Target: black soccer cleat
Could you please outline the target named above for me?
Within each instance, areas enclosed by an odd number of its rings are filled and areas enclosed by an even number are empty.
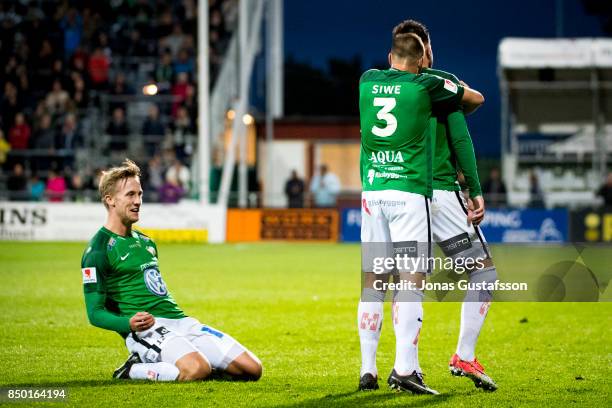
[[[358,390],[361,391],[371,391],[378,390],[379,388],[378,382],[378,378],[369,373],[366,373],[360,378]]]
[[[124,363],[124,364],[119,367],[114,371],[113,376],[114,379],[129,379],[129,373],[131,368],[133,364],[141,363],[142,361],[137,353],[132,353]]]
[[[414,394],[422,394],[437,395],[440,393],[428,387],[423,381],[423,374],[415,371],[409,375],[401,376],[393,369],[387,381],[390,388],[398,391],[411,392]]]

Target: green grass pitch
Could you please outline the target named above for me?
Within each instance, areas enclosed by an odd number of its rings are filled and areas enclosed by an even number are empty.
[[[429,385],[442,393],[438,396],[415,396],[388,391],[385,382],[394,360],[394,336],[390,318],[390,304],[385,305],[385,319],[378,357],[381,390],[368,393],[356,393],[360,361],[355,312],[359,294],[359,245],[299,244],[286,243],[222,245],[159,245],[161,271],[174,297],[186,313],[235,337],[260,357],[264,365],[264,377],[256,384],[215,381],[192,383],[146,383],[110,380],[112,372],[128,355],[120,336],[88,325],[81,288],[80,259],[85,243],[1,243],[0,247],[1,371],[0,387],[68,387],[69,405],[80,406],[309,406],[444,406],[463,407],[510,406],[610,406],[612,366],[612,303],[496,303],[491,307],[476,353],[500,387],[496,393],[484,393],[465,378],[450,377],[446,363],[455,349],[459,322],[460,303],[426,303],[419,355]],[[540,260],[541,247],[494,247],[498,270],[520,269]]]

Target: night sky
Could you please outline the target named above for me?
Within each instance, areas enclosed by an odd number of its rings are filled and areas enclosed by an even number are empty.
[[[390,33],[394,25],[407,18],[417,19],[427,25],[430,32],[434,54],[434,67],[452,72],[485,95],[486,104],[468,119],[476,150],[480,156],[495,156],[499,154],[500,124],[500,103],[497,73],[497,49],[499,41],[505,37],[534,37],[543,38],[556,36],[556,20],[555,7],[558,0],[518,0],[510,2],[502,2],[481,0],[416,2],[395,0],[377,1],[287,0],[285,4],[285,55],[324,68],[329,57],[351,58],[358,54],[362,58],[364,70],[375,64],[385,62],[390,45]],[[598,18],[586,14],[579,0],[563,0],[563,37],[593,37],[604,36]]]

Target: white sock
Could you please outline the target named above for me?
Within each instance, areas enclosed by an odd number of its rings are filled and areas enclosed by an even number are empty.
[[[491,302],[491,292],[484,291],[468,291],[465,296],[461,311],[461,321],[459,338],[456,351],[460,359],[467,361],[473,361],[475,357],[475,349],[477,341]],[[494,266],[470,273],[469,282],[495,282],[497,275]]]
[[[381,331],[383,316],[383,301],[374,301],[370,302],[360,301],[358,309],[358,326],[361,350],[361,355],[362,361],[361,366],[360,377],[367,373],[377,376],[376,355],[378,345]]]
[[[420,372],[418,357],[418,341],[422,325],[423,313],[422,301],[423,293],[415,291],[404,292],[402,296],[405,301],[398,301],[394,302],[393,310],[394,314],[393,318],[396,340],[396,356],[394,368],[398,375],[408,375],[415,371]]]
[[[131,379],[138,380],[165,381],[175,381],[178,377],[179,373],[179,369],[172,364],[164,362],[160,362],[156,363],[143,363],[133,364],[128,375]]]

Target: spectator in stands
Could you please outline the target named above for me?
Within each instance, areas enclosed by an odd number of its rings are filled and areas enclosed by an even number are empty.
[[[44,197],[46,187],[45,184],[39,177],[35,172],[30,179],[29,186],[30,201],[42,201]]]
[[[179,51],[183,45],[185,39],[185,35],[182,28],[180,24],[175,23],[171,34],[165,37],[160,40],[160,49],[168,48],[173,58],[177,56]]]
[[[488,180],[483,184],[483,191],[487,204],[492,207],[500,207],[506,206],[506,197],[507,191],[505,185],[501,179],[499,168],[495,167],[490,170],[490,171]]]
[[[189,54],[189,51],[185,48],[181,48],[178,54],[178,56],[173,65],[175,74],[186,73],[190,76],[193,76],[195,69],[195,63],[193,59]]]
[[[71,74],[72,82],[72,89],[71,98],[75,109],[79,110],[87,108],[89,104],[89,94],[84,80],[82,75],[79,72],[75,71]]]
[[[45,113],[41,116],[38,128],[34,133],[33,140],[33,148],[43,150],[48,150],[50,153],[54,151],[56,146],[56,132],[52,125],[52,119],[50,114]]]
[[[60,27],[62,28],[64,36],[64,49],[65,57],[69,58],[80,44],[83,32],[83,22],[81,17],[76,9],[70,8],[60,22]]]
[[[191,121],[193,124],[197,123],[198,108],[197,105],[197,97],[195,87],[194,85],[188,85],[185,100],[182,105],[187,111]],[[195,132],[195,126],[194,129]]]
[[[112,57],[113,50],[109,43],[109,38],[106,32],[102,31],[101,30],[98,34],[97,41],[97,46],[101,48],[103,54],[105,55],[109,62],[111,61]]]
[[[49,175],[46,186],[46,192],[49,202],[59,202],[64,201],[65,194],[67,188],[65,178],[54,170],[50,170]]]
[[[108,84],[110,65],[110,59],[104,52],[102,47],[99,46],[95,48],[94,52],[90,58],[88,64],[88,71],[92,87],[95,89],[102,90],[107,88]]]
[[[6,161],[8,153],[11,149],[11,147],[9,143],[6,139],[4,135],[4,133],[2,129],[0,129],[0,170]]]
[[[84,47],[79,45],[74,52],[70,60],[70,69],[74,72],[79,73],[83,79],[86,75],[86,69],[89,56]]]
[[[285,193],[288,200],[288,204],[289,208],[303,208],[304,204],[304,194],[305,188],[303,180],[299,178],[296,170],[292,170],[291,177],[285,184]]]
[[[48,85],[52,80],[52,68],[55,57],[55,52],[52,44],[49,39],[43,39],[36,59],[33,63],[33,66],[36,67],[35,76],[35,86],[41,89],[47,89]]]
[[[319,173],[312,178],[310,186],[310,190],[314,198],[314,203],[316,207],[334,207],[336,204],[337,196],[340,192],[341,186],[339,178],[334,173],[330,172],[324,163],[320,167]]]
[[[13,201],[18,201],[26,199],[28,194],[27,187],[27,180],[24,169],[23,165],[20,163],[15,163],[12,171],[7,179],[6,185],[9,193],[9,199]]]
[[[65,116],[63,125],[61,130],[59,134],[57,146],[58,148],[70,153],[83,145],[83,139],[78,126],[76,114],[70,113]]]
[[[174,180],[176,180],[180,186],[184,191],[188,191],[190,182],[190,171],[179,159],[175,159],[172,165],[167,169],[165,178],[167,182]]]
[[[126,55],[141,57],[147,56],[152,54],[152,51],[149,46],[147,42],[142,39],[141,32],[135,28],[130,31],[130,37],[128,41],[128,47],[127,45]]]
[[[607,174],[606,182],[600,187],[597,193],[598,196],[602,197],[603,200],[603,204],[606,209],[612,209],[612,172]]]
[[[119,72],[115,77],[113,83],[110,93],[111,96],[117,97],[121,97],[127,95],[131,95],[135,94],[134,89],[127,85],[126,80],[125,74]],[[114,99],[109,103],[109,107],[110,111],[114,111],[117,108],[122,108],[125,112],[126,108],[126,101],[118,99]]]
[[[29,72],[25,65],[21,64],[17,70],[18,81],[20,100],[20,104],[23,110],[27,111],[31,111],[35,107],[36,103],[36,99],[33,93],[30,89],[30,85]]]
[[[150,157],[153,157],[157,150],[158,146],[166,133],[166,128],[163,122],[160,118],[159,109],[156,104],[151,104],[149,108],[147,116],[142,126],[141,132],[144,138],[144,143],[145,149]]]
[[[172,108],[172,116],[176,118],[178,108],[181,106],[186,99],[188,91],[189,85],[190,87],[188,73],[183,72],[177,75],[177,81],[172,88],[172,95],[176,98]]]
[[[64,63],[62,59],[57,58],[54,61],[52,66],[51,79],[50,83],[52,85],[55,80],[59,80],[62,86],[65,90],[69,84],[68,70],[64,68]],[[45,84],[46,89],[49,85],[49,84]],[[48,89],[52,89],[52,87]]]
[[[15,115],[15,119],[14,124],[11,128],[9,132],[9,139],[8,139],[12,149],[18,150],[19,149],[26,149],[29,147],[29,143],[31,134],[31,130],[28,124],[26,123],[24,114],[20,112]]]
[[[126,150],[127,146],[127,140],[129,133],[129,129],[126,120],[124,110],[121,108],[116,108],[113,112],[111,120],[106,129],[107,134],[111,136],[111,141],[109,146],[111,150]]]
[[[178,203],[183,196],[185,192],[176,178],[169,178],[165,182],[160,189],[159,194],[159,201],[162,203]]]
[[[18,99],[18,93],[17,88],[15,84],[9,81],[6,81],[4,87],[4,94],[0,103],[0,112],[2,116],[2,124],[4,132],[8,132],[12,125],[15,117],[17,113],[21,111],[21,108]]]
[[[193,136],[195,133],[195,129],[187,110],[184,106],[178,107],[176,119],[172,121],[170,126],[172,141],[175,151],[176,157],[182,160],[191,155],[193,151]]]
[[[539,180],[537,174],[532,170],[529,175],[529,190],[530,196],[529,207],[536,208],[544,208],[545,206],[544,197],[543,193],[539,184]]]
[[[59,79],[55,79],[52,86],[52,90],[47,94],[47,96],[45,100],[47,111],[53,115],[61,115],[65,113],[69,102],[70,102],[70,97],[68,93],[63,89],[63,85]]]
[[[158,192],[164,183],[164,169],[162,165],[161,158],[159,155],[154,155],[149,161],[148,163],[145,182],[147,187],[144,191],[153,191]]]
[[[85,197],[85,188],[82,176],[77,172],[72,174],[70,181],[70,192],[72,196],[72,201],[79,202],[84,201]]]
[[[172,55],[169,50],[165,50],[162,55],[160,63],[156,67],[153,75],[154,79],[158,86],[160,92],[165,93],[170,92],[171,88],[172,81],[174,77],[174,70],[172,62]]]

